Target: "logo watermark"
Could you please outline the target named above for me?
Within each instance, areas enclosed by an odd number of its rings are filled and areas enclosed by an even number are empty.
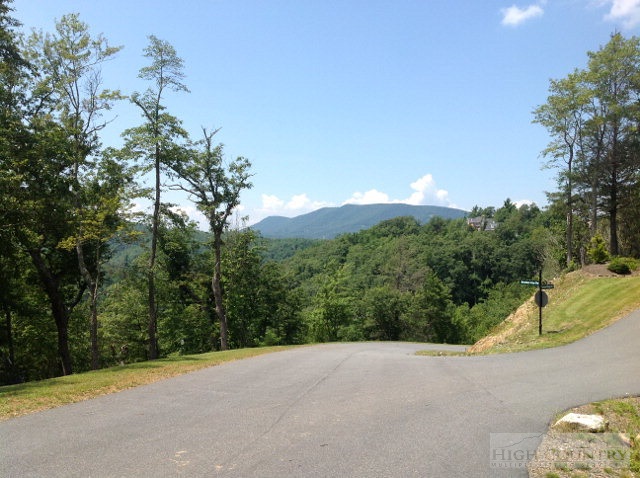
[[[547,435],[536,433],[490,433],[489,465],[491,469],[498,470],[529,469],[538,468],[572,470],[580,470],[629,469],[631,450],[628,440],[622,435],[615,433],[555,433],[551,435]]]

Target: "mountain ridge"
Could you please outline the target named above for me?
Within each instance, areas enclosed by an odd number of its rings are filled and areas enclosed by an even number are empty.
[[[401,203],[386,204],[356,205],[349,204],[338,207],[326,207],[305,214],[290,218],[283,216],[269,216],[250,227],[259,232],[263,237],[276,239],[291,238],[320,239],[331,239],[341,234],[357,232],[374,226],[382,221],[402,216],[411,216],[421,223],[426,223],[433,217],[441,217],[445,219],[457,219],[467,216],[467,211],[442,206],[422,205],[412,205]]]

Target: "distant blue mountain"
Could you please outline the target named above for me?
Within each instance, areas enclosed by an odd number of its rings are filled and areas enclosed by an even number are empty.
[[[346,205],[339,207],[326,207],[306,214],[291,218],[279,216],[269,216],[251,227],[253,229],[259,231],[264,238],[296,238],[319,239],[331,239],[341,234],[357,232],[374,226],[385,220],[403,216],[411,216],[423,224],[429,221],[432,217],[436,216],[446,219],[458,219],[466,216],[467,212],[459,209],[437,206],[419,206],[404,204],[375,204],[371,205]]]

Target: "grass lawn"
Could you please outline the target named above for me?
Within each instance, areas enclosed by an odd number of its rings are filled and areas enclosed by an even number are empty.
[[[261,347],[183,356],[174,356],[158,360],[142,362],[34,382],[0,387],[0,420],[6,419],[38,411],[80,401],[142,385],[223,363],[287,349],[293,346],[283,347]]]

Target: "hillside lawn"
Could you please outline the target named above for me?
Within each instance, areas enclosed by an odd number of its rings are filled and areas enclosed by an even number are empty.
[[[533,294],[537,289],[532,286],[532,297],[513,314],[491,331],[489,335],[479,341],[468,349],[468,354],[482,354],[513,352],[559,346],[576,341],[611,324],[636,309],[640,308],[640,275],[620,276],[606,272],[606,268],[598,267],[570,273],[554,281],[555,288],[547,291],[549,302],[542,312],[542,335],[538,335],[539,309],[533,301]]]
[[[288,349],[296,346],[274,346],[214,352],[195,355],[173,356],[157,360],[141,362],[44,380],[0,387],[0,420],[6,419],[85,400],[146,384],[209,367],[232,361]]]

